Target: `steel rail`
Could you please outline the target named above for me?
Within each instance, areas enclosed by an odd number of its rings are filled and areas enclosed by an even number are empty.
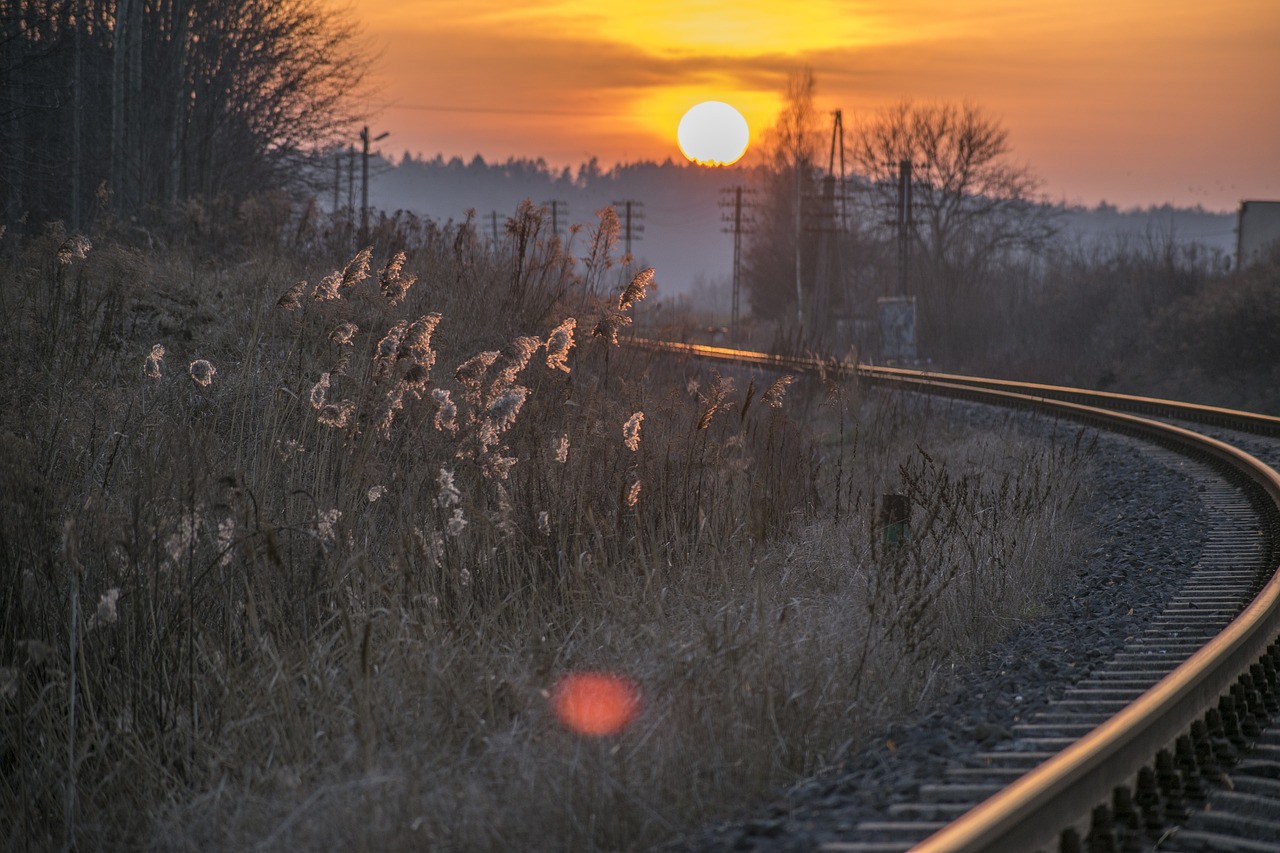
[[[1142,396],[1090,390],[1063,386],[895,368],[860,365],[858,371],[860,376],[883,381],[898,379],[929,378],[952,384],[1037,395],[1045,398],[1065,400],[1114,409],[1167,416],[1190,421],[1227,426],[1270,435],[1280,435],[1280,417],[1234,409]]]
[[[1245,610],[1218,635],[1134,701],[1094,730],[913,847],[915,853],[1018,853],[1057,846],[1063,830],[1085,823],[1094,807],[1111,799],[1115,787],[1125,784],[1229,693],[1233,683],[1264,655],[1280,633],[1280,567],[1267,566],[1272,575]],[[1015,406],[1030,406],[1170,443],[1210,456],[1247,478],[1266,495],[1275,512],[1280,514],[1280,473],[1250,454],[1227,443],[1181,427],[1104,407],[1135,407],[1188,419],[1249,424],[1268,433],[1280,419],[1178,402],[1043,385],[856,365],[845,362],[779,356],[731,349],[633,338],[628,343],[641,348],[776,369],[803,371],[833,370],[900,387]]]
[[[925,379],[961,386],[1006,391],[1142,413],[1157,414],[1184,420],[1221,425],[1272,435],[1280,435],[1280,417],[1234,409],[1143,396],[1091,390],[1049,384],[1024,382],[911,369],[876,366],[813,356],[787,356],[721,347],[632,337],[624,340],[628,345],[650,350],[784,370],[819,371],[845,376],[852,375],[882,385]]]

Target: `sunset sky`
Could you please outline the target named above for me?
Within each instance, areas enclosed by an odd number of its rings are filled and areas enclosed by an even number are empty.
[[[876,108],[899,100],[971,100],[1004,120],[1016,157],[1039,176],[1050,199],[1092,205],[1104,200],[1124,207],[1166,203],[1234,211],[1241,199],[1280,199],[1280,3],[1275,0],[828,0],[788,3],[757,0],[652,0],[636,4],[554,0],[364,0],[351,6],[378,56],[372,81],[375,133],[390,131],[384,152],[485,158],[542,157],[554,166],[574,166],[596,155],[605,167],[619,161],[681,159],[674,131],[685,109],[705,99],[723,100],[741,109],[755,134],[773,122],[789,70],[808,64],[815,71],[820,109],[842,109],[848,126]]]

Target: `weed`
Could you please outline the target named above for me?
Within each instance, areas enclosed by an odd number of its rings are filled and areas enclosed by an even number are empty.
[[[470,221],[446,226],[402,220],[378,224],[373,245],[351,255],[253,255],[233,269],[208,268],[177,250],[138,256],[97,238],[80,253],[56,228],[2,261],[14,284],[4,295],[5,406],[0,424],[0,816],[29,847],[615,849],[645,847],[840,756],[892,709],[919,700],[944,664],[996,637],[1050,594],[1053,562],[1072,549],[1070,515],[1080,456],[946,434],[917,406],[842,386],[823,408],[824,384],[813,379],[714,373],[615,346],[653,274],[611,278],[617,221],[604,214],[581,259],[526,204],[513,217],[503,244],[482,248]],[[636,691],[623,731],[592,739],[561,727],[549,701],[561,675],[578,671],[620,674]],[[891,550],[870,525],[877,495],[902,490],[914,508],[909,544]]]

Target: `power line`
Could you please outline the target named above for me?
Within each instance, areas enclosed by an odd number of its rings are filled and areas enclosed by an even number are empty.
[[[616,111],[592,111],[499,107],[456,106],[439,104],[392,104],[385,108],[412,111],[455,113],[482,114],[543,115],[589,117],[608,117],[617,115]]]
[[[369,211],[368,193],[370,144],[373,141],[379,141],[389,136],[389,132],[384,132],[375,137],[371,138],[369,128],[366,124],[361,130],[360,137],[362,144],[362,200],[360,236],[359,241],[361,245],[367,242],[369,237],[368,223]]]

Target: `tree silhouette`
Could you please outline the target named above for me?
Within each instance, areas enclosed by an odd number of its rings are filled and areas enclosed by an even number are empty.
[[[118,213],[138,216],[198,197],[242,198],[258,190],[292,185],[304,174],[299,168],[322,144],[340,137],[357,119],[353,98],[367,64],[353,23],[316,0],[0,0],[0,184],[4,190],[3,221],[65,219],[77,228],[93,205],[110,204]]]
[[[927,290],[960,291],[979,282],[989,264],[1004,253],[1038,249],[1055,233],[1052,212],[1035,197],[1039,183],[1030,170],[1012,161],[1007,132],[999,121],[971,103],[948,103],[921,105],[904,100],[860,123],[852,146],[855,163],[869,181],[873,205],[882,221],[893,221],[898,199],[897,177],[900,162],[912,162],[914,238],[921,263],[920,275]]]
[[[815,268],[816,240],[806,224],[811,217],[807,214],[816,197],[819,178],[817,167],[822,132],[814,101],[816,82],[812,69],[805,67],[789,74],[783,108],[774,126],[764,134],[758,157],[754,229],[746,243],[744,280],[754,315],[788,320],[802,318],[808,292],[812,290]]]

